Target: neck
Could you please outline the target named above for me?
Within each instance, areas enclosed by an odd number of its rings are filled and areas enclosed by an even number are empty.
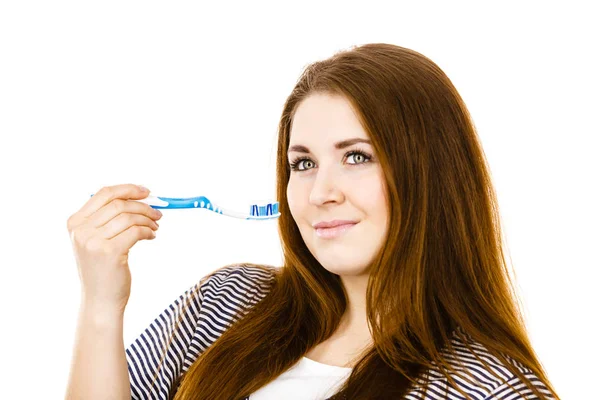
[[[345,288],[348,302],[346,310],[342,318],[338,329],[341,333],[355,337],[359,340],[371,341],[371,335],[369,329],[366,312],[366,289],[368,281],[368,276],[340,276]]]

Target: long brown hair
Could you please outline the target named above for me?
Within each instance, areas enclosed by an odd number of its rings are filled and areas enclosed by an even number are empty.
[[[347,303],[340,277],[324,269],[307,248],[290,213],[286,193],[290,172],[287,156],[292,121],[299,104],[310,95],[318,93],[343,96],[350,101],[371,141],[385,175],[390,223],[387,241],[377,254],[371,267],[367,292],[367,314],[375,344],[363,354],[346,382],[332,399],[401,398],[411,386],[424,382],[417,378],[430,368],[439,368],[452,386],[468,398],[450,374],[459,371],[445,359],[442,349],[451,345],[452,332],[462,332],[483,345],[541,398],[546,398],[507,357],[530,369],[558,399],[530,343],[505,258],[498,206],[489,168],[468,110],[451,81],[435,63],[418,52],[390,44],[367,44],[336,53],[328,59],[307,66],[286,101],[280,118],[277,158],[277,195],[281,214],[278,224],[285,264],[280,268],[262,266],[276,274],[269,293],[244,316],[227,329],[183,374],[175,400],[204,399],[240,399],[251,394],[291,367],[312,348],[330,337],[337,328]]]

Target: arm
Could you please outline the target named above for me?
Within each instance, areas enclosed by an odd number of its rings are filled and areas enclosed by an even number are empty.
[[[68,385],[65,397],[66,400],[86,400],[131,399],[130,386],[123,337],[123,321],[124,311],[108,310],[83,302],[80,309]]]

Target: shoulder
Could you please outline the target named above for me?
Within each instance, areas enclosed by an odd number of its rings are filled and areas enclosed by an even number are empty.
[[[253,306],[268,294],[276,278],[279,268],[272,266],[247,263],[240,263],[223,266],[203,277],[200,281],[200,291],[202,300],[203,308],[213,305],[226,304],[231,311],[232,307],[236,311],[243,311]],[[218,308],[213,310],[218,313]]]
[[[268,291],[276,276],[279,268],[273,266],[245,263],[241,264],[232,264],[221,267],[205,276],[200,281],[201,288],[205,290],[223,287],[224,285],[236,288],[241,288],[255,292]]]
[[[280,268],[274,266],[249,263],[237,263],[223,266],[210,273],[201,279],[201,281],[206,282],[217,279],[219,281],[234,277],[242,278],[250,283],[253,281],[258,283],[262,283],[265,281],[272,281]]]
[[[444,357],[457,371],[449,374],[470,398],[485,400],[499,398],[510,398],[518,393],[516,389],[523,395],[533,395],[533,393],[518,375],[514,374],[507,366],[507,361],[511,364],[539,389],[551,399],[550,393],[536,375],[527,367],[508,356],[506,361],[501,360],[490,352],[486,346],[474,339],[460,328],[453,332],[452,346],[443,350]],[[450,385],[449,381],[439,368],[429,369],[426,374],[429,379],[429,383],[426,393],[451,393],[461,399],[465,398]],[[423,392],[416,390],[414,394]],[[419,382],[425,382],[421,378]]]

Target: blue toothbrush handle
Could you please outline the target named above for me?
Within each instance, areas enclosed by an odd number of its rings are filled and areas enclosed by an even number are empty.
[[[161,197],[149,196],[148,198],[139,200],[148,204],[153,208],[160,209],[172,209],[195,208],[211,208],[212,203],[208,198],[204,196],[200,196],[188,198],[175,198]]]
[[[235,211],[224,209],[213,203],[206,196],[201,196],[185,198],[173,198],[153,196],[148,196],[143,199],[137,199],[131,200],[145,203],[155,209],[179,209],[204,208],[220,214],[232,217],[251,220],[267,220],[277,218],[281,215],[279,212],[279,202],[260,202],[263,204],[252,204],[249,213],[242,213]]]
[[[138,199],[132,200],[145,203],[156,209],[173,209],[196,208],[204,208],[213,209],[212,202],[207,197],[203,196],[184,198],[176,198],[149,196],[143,199]]]

